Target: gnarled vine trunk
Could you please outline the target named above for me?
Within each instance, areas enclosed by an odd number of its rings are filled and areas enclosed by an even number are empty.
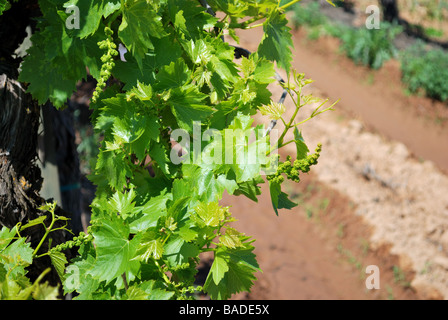
[[[0,79],[0,193],[0,224],[9,228],[20,222],[24,222],[28,219],[36,218],[39,214],[35,212],[38,206],[43,204],[39,193],[42,183],[40,170],[36,163],[37,155],[36,148],[39,123],[39,107],[18,81],[10,78],[5,74],[1,74]]]
[[[36,162],[37,158],[37,137],[39,125],[40,109],[36,102],[26,93],[21,83],[9,77],[3,73],[0,77],[0,226],[13,227],[19,222],[24,224],[29,220],[36,218],[45,213],[37,209],[46,202],[39,194],[42,184],[41,172]],[[34,264],[29,269],[29,279],[36,279],[51,263],[47,256],[35,260]],[[25,229],[22,235],[27,236],[33,247],[37,245],[44,233],[44,228],[40,226]],[[59,231],[51,235],[54,244],[63,242],[65,235]],[[53,271],[47,278],[53,285],[58,282],[57,274]],[[43,249],[47,248],[46,244]]]
[[[24,85],[18,81],[18,68],[22,58],[13,54],[26,36],[26,28],[35,24],[34,18],[41,15],[36,1],[24,0],[17,3],[11,1],[12,7],[0,16],[0,160],[0,229],[4,226],[10,228],[14,227],[18,222],[23,224],[46,213],[38,209],[47,201],[41,197],[40,193],[43,181],[41,170],[38,165],[38,155],[37,151],[38,135],[41,113],[41,108],[31,95],[27,93]],[[31,280],[36,279],[44,270],[52,265],[49,257],[45,256],[34,260],[33,265],[28,268],[28,275]],[[41,239],[45,231],[42,225],[38,225],[24,230],[20,235],[25,236],[34,249]],[[65,242],[70,235],[62,230],[50,233],[52,246]],[[54,268],[45,278],[52,286],[61,282]],[[55,214],[62,216],[68,216],[67,212],[58,207]],[[48,241],[41,248],[39,253],[45,252],[48,248]],[[45,223],[49,224],[51,219],[47,218]]]

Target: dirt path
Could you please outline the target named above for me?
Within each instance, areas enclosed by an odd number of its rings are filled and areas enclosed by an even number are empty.
[[[239,230],[254,237],[257,257],[263,272],[257,275],[258,280],[250,294],[236,296],[235,298],[254,299],[361,299],[365,300],[376,299],[418,299],[417,294],[403,282],[395,283],[393,272],[393,267],[398,264],[398,258],[388,254],[388,248],[384,247],[376,251],[370,249],[366,239],[370,229],[354,214],[353,207],[348,199],[318,182],[313,175],[304,177],[298,186],[290,186],[288,192],[294,196],[294,200],[303,203],[290,211],[281,209],[279,218],[273,212],[269,197],[260,197],[258,204],[244,197],[225,197],[222,201],[222,205],[233,205],[231,209],[234,216],[240,220],[234,224]],[[365,284],[365,267],[372,264],[378,265],[380,269],[380,290],[367,290]],[[261,191],[270,194],[266,184]]]
[[[316,45],[303,45],[303,35],[296,36],[296,56],[294,67],[316,81],[312,89],[315,94],[335,100],[341,98],[337,111],[327,114],[302,126],[305,140],[312,150],[318,141],[323,143],[323,150],[317,167],[297,185],[288,187],[288,193],[295,194],[301,205],[290,212],[286,210],[277,218],[272,210],[267,189],[258,204],[240,197],[223,199],[223,205],[233,205],[232,211],[239,220],[237,228],[257,239],[256,246],[262,273],[251,294],[245,298],[273,299],[448,299],[448,178],[428,158],[441,167],[448,165],[446,128],[435,125],[434,120],[438,115],[433,112],[426,118],[420,116],[432,102],[421,98],[411,98],[402,102],[403,94],[398,95],[396,78],[393,84],[380,82],[381,91],[376,87],[378,74],[374,74],[373,85],[360,81],[368,72],[360,73],[345,60]],[[365,290],[364,278],[365,265],[376,264],[381,270],[381,290]],[[261,33],[256,29],[242,35],[241,45],[252,51],[259,41]],[[410,105],[405,109],[410,100],[423,103],[421,110]],[[436,105],[435,110],[442,115],[445,110]],[[279,96],[280,90],[274,88],[274,97]],[[286,101],[287,110],[291,111],[291,105]]]

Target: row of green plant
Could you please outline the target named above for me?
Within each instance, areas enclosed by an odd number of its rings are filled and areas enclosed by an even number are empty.
[[[389,23],[383,22],[380,29],[355,28],[331,21],[320,11],[320,4],[317,2],[311,2],[305,5],[297,4],[293,9],[293,15],[292,20],[295,28],[306,27],[308,31],[308,39],[316,39],[322,36],[332,36],[341,39],[341,50],[350,58],[358,64],[362,64],[374,69],[379,69],[388,60],[397,56],[397,51],[393,42],[396,36],[402,31],[401,27]]]
[[[382,67],[384,63],[392,58],[397,57],[398,52],[393,42],[395,38],[401,31],[401,27],[384,22],[383,22],[380,29],[373,29],[361,28],[357,29],[347,27],[339,36],[342,42],[341,47],[342,51],[357,64],[362,64],[368,66],[373,69],[378,69]]]
[[[401,61],[402,80],[411,93],[422,93],[431,98],[442,101],[448,101],[448,57],[448,53],[440,49],[427,49],[421,41],[400,52],[394,45],[395,38],[402,30],[402,26],[381,22],[380,29],[354,28],[330,21],[320,10],[320,5],[317,1],[306,4],[298,4],[292,7],[292,21],[295,28],[306,27],[309,39],[316,39],[322,36],[330,36],[340,38],[340,50],[357,64],[365,65],[373,69],[380,69],[385,62],[393,58],[397,58]]]
[[[442,101],[448,101],[448,53],[441,49],[436,49],[428,50],[422,42],[418,42],[417,44],[402,52],[400,56],[402,75],[402,80],[407,86],[408,90],[412,93],[422,93],[431,98]]]

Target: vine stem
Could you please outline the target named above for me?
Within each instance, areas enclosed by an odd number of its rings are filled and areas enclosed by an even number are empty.
[[[155,263],[161,273],[162,277],[167,284],[170,285],[171,283],[170,279],[167,276],[163,271],[160,265],[156,259],[155,262]]]
[[[282,145],[283,144],[283,140],[286,134],[292,126],[292,124],[300,108],[301,108],[300,101],[301,88],[300,87],[299,92],[296,92],[298,99],[296,103],[296,107],[294,112],[290,120],[285,127],[285,128],[280,137],[278,140],[278,145]],[[293,97],[289,89],[288,92],[293,100],[294,101]],[[289,85],[289,81],[288,79],[288,83]]]
[[[292,127],[295,127],[309,120],[322,113],[326,111],[333,110],[334,110],[333,107],[336,103],[338,103],[340,99],[339,99],[329,107],[321,111],[317,112],[316,113],[317,109],[313,112],[313,114],[304,120],[301,121],[293,125]],[[329,100],[327,98],[324,103],[325,103]]]
[[[293,139],[294,140],[291,140],[280,145],[277,147],[279,148],[283,147],[291,143],[297,141]]]
[[[236,28],[247,29],[251,28],[250,24],[262,19],[266,17],[263,15],[259,16],[257,16],[250,19],[246,21],[239,23],[233,23],[229,24],[229,28]],[[262,24],[263,23],[259,24],[262,25]],[[260,25],[255,25],[258,26]]]
[[[279,10],[283,10],[287,8],[296,3],[300,2],[302,0],[293,0],[288,3],[280,7],[279,6]]]
[[[244,29],[251,29],[263,26],[263,23],[258,23],[260,24],[257,24],[245,27]]]
[[[32,255],[35,256],[44,242],[49,233],[50,233],[55,222],[54,210],[55,208],[53,207],[50,211],[52,216],[52,220],[48,228],[46,226],[46,231],[44,235],[39,243],[35,249]]]

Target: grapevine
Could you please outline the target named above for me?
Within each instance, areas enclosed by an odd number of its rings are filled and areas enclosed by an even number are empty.
[[[228,299],[235,293],[249,291],[256,280],[255,273],[261,270],[254,253],[254,239],[240,231],[230,209],[219,204],[224,192],[234,196],[244,196],[256,201],[266,177],[274,212],[296,206],[280,188],[284,179],[300,182],[299,174],[309,172],[311,166],[316,165],[321,151],[320,143],[311,155],[297,126],[334,107],[321,108],[328,100],[322,101],[308,119],[297,122],[296,117],[300,109],[320,100],[310,95],[303,96],[302,89],[312,81],[291,69],[293,42],[284,12],[295,0],[282,5],[275,0],[229,2],[221,0],[203,1],[161,1],[129,0],[115,1],[39,0],[41,15],[31,39],[32,45],[23,61],[19,80],[28,84],[28,92],[41,104],[49,102],[62,109],[80,80],[91,76],[98,81],[89,105],[92,111],[91,121],[98,137],[99,153],[90,179],[96,186],[96,196],[91,205],[92,218],[88,229],[64,243],[52,246],[47,236],[52,231],[54,222],[64,218],[55,216],[55,203],[49,204],[42,209],[51,213],[52,220],[49,228],[40,220],[28,222],[27,228],[45,226],[45,236],[34,251],[20,234],[21,227],[0,230],[0,283],[20,278],[26,274],[24,267],[48,255],[60,278],[62,291],[79,299],[190,299],[203,292],[213,299]],[[228,35],[238,41],[237,32],[263,27],[264,35],[255,53],[225,42]],[[199,286],[194,284],[200,257],[203,252],[213,253],[213,263],[204,284]],[[76,6],[79,10],[79,28],[67,29],[65,7]],[[277,151],[289,143],[296,144],[297,153],[280,163]],[[267,85],[276,81],[284,88],[280,100],[274,103]],[[3,255],[13,246],[20,247],[23,257],[10,263]],[[253,116],[259,112],[271,120],[269,126],[255,125]],[[294,106],[293,116],[285,119],[286,108],[283,103],[289,94]],[[278,120],[285,125],[276,141],[273,135]],[[120,44],[126,48],[125,59],[119,58],[117,48]],[[66,259],[67,249],[78,253],[74,258]],[[283,69],[286,79],[280,78],[274,68]],[[291,129],[294,135],[294,140],[284,141]],[[42,243],[47,243],[48,252],[40,253]]]

